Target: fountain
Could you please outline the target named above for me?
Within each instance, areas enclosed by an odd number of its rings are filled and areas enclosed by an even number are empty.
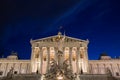
[[[75,74],[73,74],[71,68],[70,67],[70,63],[68,59],[66,59],[66,60],[62,62],[61,58],[62,60],[61,56],[62,58],[62,54],[63,55],[61,51],[58,51],[58,65],[57,62],[53,59],[52,59],[50,64],[50,68],[46,74],[44,75],[42,75],[41,80],[75,80],[76,78]]]
[[[62,50],[65,38],[65,34],[62,38],[60,33],[58,36],[59,40],[58,41],[58,46],[57,44],[58,48],[57,55],[57,61],[53,59],[55,58],[53,58],[51,59],[50,68],[44,76],[45,77],[42,76],[41,80],[75,80],[76,78],[76,74],[73,74],[72,71],[71,66],[70,68],[71,64],[69,60],[69,59],[64,60],[63,55],[63,51]]]

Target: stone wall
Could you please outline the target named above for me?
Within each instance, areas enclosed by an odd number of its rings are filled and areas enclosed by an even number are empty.
[[[16,75],[14,74],[11,78],[7,77],[4,77],[0,78],[0,80],[40,80],[41,75],[39,74],[22,74]]]
[[[89,73],[92,74],[104,74],[108,73],[109,70],[112,74],[112,75],[118,77],[116,76],[120,76],[120,59],[113,59],[109,60],[89,60]]]
[[[31,63],[30,65],[30,60],[10,60],[4,59],[0,59],[0,77],[6,76],[8,72],[9,72],[12,67],[13,69],[13,74],[23,74],[30,73],[30,69]]]

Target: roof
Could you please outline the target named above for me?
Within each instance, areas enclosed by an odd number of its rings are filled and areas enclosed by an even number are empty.
[[[80,42],[88,42],[89,44],[89,40],[87,39],[88,40],[84,40],[72,37],[67,36],[64,34],[65,35],[60,34],[60,33],[59,31],[58,35],[51,36],[43,38],[32,40],[29,42],[37,42],[47,40],[52,40],[52,41],[57,38],[59,38],[57,37],[61,38],[65,37],[66,42],[68,40],[72,40]]]

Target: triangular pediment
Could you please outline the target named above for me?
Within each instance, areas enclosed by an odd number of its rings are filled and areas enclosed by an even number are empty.
[[[61,36],[57,35],[54,35],[56,36],[52,36],[39,39],[33,40],[31,41],[36,42],[56,42],[63,38],[64,37],[65,37],[64,41],[67,42],[83,42],[87,40],[83,40],[76,38],[71,37],[64,35],[59,35]]]

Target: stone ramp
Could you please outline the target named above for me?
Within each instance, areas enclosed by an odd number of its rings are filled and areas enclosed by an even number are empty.
[[[39,74],[21,74],[17,75],[13,75],[10,79],[10,77],[6,77],[0,78],[0,80],[40,80],[41,75]]]
[[[120,76],[118,76],[117,75],[116,80],[120,80]]]
[[[12,78],[5,77],[1,78],[0,79],[1,80],[41,80],[41,75],[39,74],[21,74],[17,75],[13,75]],[[109,75],[100,75],[102,74],[99,75],[87,74],[83,74],[79,76],[80,78],[80,80],[120,80],[120,77],[118,78],[113,77]],[[71,80],[72,80],[72,79],[71,78]]]
[[[79,76],[80,78],[80,80],[116,80],[116,78],[114,78],[114,77],[110,75],[107,75],[103,74],[105,75],[99,74],[101,75],[97,74],[92,75],[94,74],[83,74]]]

